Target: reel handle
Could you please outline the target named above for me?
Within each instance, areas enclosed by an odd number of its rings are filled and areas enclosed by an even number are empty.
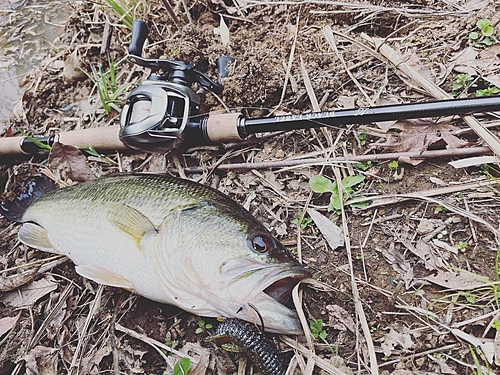
[[[142,56],[142,50],[146,39],[148,35],[149,31],[147,24],[143,21],[137,20],[133,20],[131,40],[129,47],[129,51],[128,49],[130,55],[134,55],[140,57]]]

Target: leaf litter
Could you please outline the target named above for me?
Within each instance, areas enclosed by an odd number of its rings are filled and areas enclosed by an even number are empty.
[[[391,364],[383,367],[389,374],[412,373],[415,365],[421,373],[462,373],[487,366],[498,373],[494,355],[500,332],[483,320],[473,320],[496,310],[495,281],[496,229],[500,221],[496,196],[472,196],[480,187],[472,182],[485,173],[482,166],[455,170],[446,164],[448,160],[398,159],[406,173],[396,179],[387,162],[367,161],[341,169],[342,178],[359,179],[363,195],[370,197],[434,191],[440,198],[386,202],[375,208],[344,207],[348,232],[343,235],[339,210],[328,210],[329,196],[310,193],[309,178],[320,174],[336,181],[331,166],[336,156],[373,155],[374,150],[419,153],[436,149],[464,150],[483,141],[475,135],[455,135],[464,123],[446,118],[378,124],[384,130],[373,135],[355,126],[314,132],[305,130],[280,134],[227,152],[211,147],[184,150],[175,168],[170,155],[124,154],[108,155],[116,164],[106,163],[56,143],[49,165],[52,175],[68,184],[119,171],[143,171],[180,174],[179,167],[203,166],[206,170],[185,176],[218,188],[243,204],[293,252],[299,252],[317,282],[303,285],[300,307],[305,321],[323,319],[327,340],[339,355],[334,355],[323,342],[313,341],[310,348],[283,338],[282,349],[299,347],[293,357],[297,373],[368,373],[373,357],[382,366],[384,353]],[[381,13],[379,4],[339,4],[335,7],[311,2],[299,6],[286,3],[237,2],[231,5],[215,1],[204,4],[187,1],[191,24],[180,1],[174,1],[178,26],[168,19],[163,1],[151,1],[139,16],[153,26],[145,53],[149,58],[164,55],[173,60],[185,60],[215,78],[215,60],[222,54],[237,58],[225,83],[224,104],[254,118],[276,113],[301,113],[311,111],[310,97],[315,97],[322,110],[367,106],[370,95],[379,103],[431,101],[428,93],[389,64],[374,50],[365,50],[361,32],[385,39],[385,44],[405,53],[406,63],[430,81],[449,92],[459,73],[471,73],[481,89],[498,83],[497,45],[482,49],[472,46],[466,32],[474,30],[478,18],[491,18],[494,29],[498,5],[479,1],[454,6],[431,1],[417,8],[390,1]],[[46,269],[1,274],[5,286],[0,319],[8,328],[0,351],[1,371],[51,373],[77,363],[81,373],[116,371],[131,373],[162,373],[171,371],[177,360],[197,350],[166,356],[161,350],[198,345],[203,351],[197,372],[214,374],[241,367],[237,357],[204,346],[201,336],[194,334],[200,318],[108,287],[96,301],[97,286],[76,275],[70,263],[55,266],[50,277]],[[109,59],[98,52],[105,23],[111,19],[114,39],[110,48],[115,62],[124,57],[129,34],[110,10],[93,3],[77,6],[59,41],[58,52],[28,78],[16,126],[32,135],[46,135],[56,127],[60,131],[110,125],[114,118],[104,116],[98,94],[90,95],[94,85],[81,71],[91,72],[91,66],[109,69]],[[16,247],[16,232],[2,218],[0,222],[2,270],[44,259],[45,254]],[[19,161],[0,166],[0,184],[8,196],[40,169],[45,159],[36,156],[31,162]],[[266,162],[273,171],[207,173],[218,163]],[[354,277],[375,350],[370,354],[356,312],[350,277]],[[116,68],[118,83],[136,85],[147,76],[141,70],[125,63]],[[329,162],[277,170],[272,162],[306,157],[324,156]],[[359,86],[355,85],[319,30],[326,24],[331,25],[339,52]],[[219,100],[201,90],[202,112],[224,108]],[[314,221],[301,229],[293,223],[300,211],[307,212]],[[54,311],[69,280],[77,284],[58,311]],[[439,331],[448,314],[452,325],[471,321],[455,331]],[[31,338],[50,314],[39,341],[30,349]],[[468,344],[482,351],[476,365]],[[463,218],[439,228],[456,213]],[[444,9],[449,13],[439,18],[428,16]],[[415,24],[409,14],[427,15]],[[116,322],[115,341],[110,334],[113,316]],[[370,17],[370,25],[360,22],[359,15]],[[302,77],[305,70],[311,84],[306,88]],[[451,190],[457,184],[467,185],[467,190]],[[351,245],[352,259],[347,257],[346,246]],[[30,307],[37,325],[31,327]],[[444,183],[449,192],[435,189]],[[461,242],[463,251],[451,251]],[[440,352],[451,341],[455,346]],[[474,96],[476,87],[465,94]],[[35,284],[37,292],[27,292]],[[290,76],[283,90],[286,73]],[[353,276],[344,272],[352,268]]]

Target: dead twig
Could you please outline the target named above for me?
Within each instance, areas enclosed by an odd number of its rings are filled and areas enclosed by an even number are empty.
[[[370,359],[370,364],[371,374],[375,375],[379,374],[377,360],[373,341],[371,335],[370,330],[359,294],[354,274],[354,269],[352,259],[352,255],[350,243],[349,226],[348,228],[346,213],[344,208],[344,204],[341,204],[341,210],[342,224],[345,240],[345,246],[348,258],[351,278],[351,288],[353,296],[353,300],[355,305],[356,315],[360,322],[366,343]],[[340,172],[338,168],[334,168],[334,172],[337,182],[337,186],[342,187]],[[343,188],[338,188],[340,202],[343,202]],[[358,348],[359,352],[362,348]]]
[[[168,0],[162,0],[163,3],[167,11],[174,22],[178,29],[181,29],[180,24],[180,22],[172,8],[168,2]]]
[[[83,347],[85,347],[89,337],[87,334],[90,324],[95,313],[100,305],[102,294],[105,286],[100,283],[94,299],[90,307],[89,313],[87,317],[79,337],[78,343],[74,353],[73,357],[68,373],[70,375],[78,371],[79,366],[81,358],[80,353]]]
[[[375,154],[350,156],[349,161],[354,163],[358,162],[394,160],[400,157],[405,158],[417,158],[419,159],[440,158],[488,154],[492,151],[487,147],[475,147],[471,148],[425,151],[421,153],[415,152],[395,153]],[[304,167],[308,165],[329,165],[335,163],[347,161],[342,157],[336,157],[335,161],[324,158],[299,159],[287,160],[283,160],[255,163],[242,163],[222,164],[212,167],[218,170],[240,170],[263,169],[269,169],[299,166]],[[185,173],[203,173],[206,168],[198,167],[188,167],[184,169]]]

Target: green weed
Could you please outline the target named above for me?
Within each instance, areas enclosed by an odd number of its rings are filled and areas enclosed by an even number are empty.
[[[311,336],[316,340],[319,338],[327,345],[331,352],[335,355],[335,352],[331,346],[327,341],[326,339],[327,335],[327,333],[323,328],[323,323],[322,319],[317,319],[319,320],[313,320],[309,322],[310,327],[311,331]]]
[[[49,151],[53,148],[51,146],[43,143],[39,141],[35,138],[29,135],[20,129],[19,130],[23,136],[29,139],[35,143],[40,149]]]
[[[140,14],[146,14],[149,8],[147,2],[143,0],[104,0],[105,3],[110,7],[113,12],[128,29],[132,30],[132,24],[134,19],[141,19]]]
[[[314,175],[309,181],[309,185],[312,191],[318,193],[331,193],[330,200],[328,207],[328,211],[341,210],[341,206],[343,202],[340,201],[340,196],[336,181],[334,182],[323,176],[319,175]],[[348,196],[353,196],[355,192],[353,187],[360,184],[365,180],[365,176],[361,175],[354,176],[349,176],[341,180],[341,184],[345,190],[343,197],[344,201],[348,199]],[[349,205],[356,208],[362,208],[367,206],[369,202],[361,202],[359,203],[353,202]],[[355,197],[359,199],[365,198],[362,196]]]
[[[312,218],[308,217],[305,217],[302,210],[299,210],[297,216],[298,217],[291,222],[295,224],[298,226],[299,226],[299,219],[300,221],[300,227],[303,229],[307,228],[312,221]],[[302,221],[301,219],[302,217]]]
[[[474,31],[469,34],[469,38],[472,42],[475,47],[480,48],[486,48],[491,45],[497,43],[498,41],[493,34],[495,32],[493,28],[490,24],[490,20],[486,19],[482,19],[476,22],[476,26],[480,32]]]
[[[437,214],[438,213],[450,211],[445,207],[443,206],[438,206],[436,207],[434,212]]]
[[[182,358],[174,365],[174,369],[173,374],[176,375],[186,375],[188,372],[190,368],[191,364],[191,362],[189,358]]]
[[[195,332],[195,334],[199,334],[205,331],[206,330],[210,329],[214,326],[211,325],[213,324],[207,323],[203,320],[200,320],[198,323],[198,327]]]
[[[170,333],[167,333],[165,340],[165,345],[166,345],[171,348],[174,349],[178,346],[179,342],[178,340],[172,340],[171,335]],[[165,353],[164,354],[168,355],[169,353],[167,350],[163,349],[161,350]]]
[[[500,331],[500,320],[496,319],[495,318],[493,325],[492,323],[492,327],[498,331]]]
[[[458,96],[463,93],[467,91],[468,88],[473,87],[477,87],[477,85],[473,83],[475,79],[474,77],[469,74],[459,74],[457,75],[457,79],[452,85],[452,92],[454,96]]]
[[[116,80],[116,74],[115,74],[118,64],[115,64],[113,58],[109,56],[108,60],[109,64],[109,70],[103,72],[100,66],[97,70],[95,66],[91,66],[92,74],[85,73],[92,81],[95,85],[103,108],[108,116],[113,108],[115,110],[120,114],[121,110],[120,106],[125,103],[126,96],[126,92],[131,84],[119,85]]]
[[[465,252],[468,245],[468,243],[464,241],[461,241],[455,245],[455,249],[456,248],[462,252]]]
[[[368,162],[359,162],[355,164],[354,163],[354,167],[362,170],[365,171],[372,167],[372,162],[370,161],[366,161]]]
[[[360,142],[360,143],[362,146],[366,144],[366,142],[368,134],[365,130],[364,132],[363,132],[359,134],[358,133],[358,138]]]
[[[489,87],[485,89],[480,89],[475,92],[476,97],[485,97],[500,93],[500,89],[498,87],[494,86],[493,87]]]

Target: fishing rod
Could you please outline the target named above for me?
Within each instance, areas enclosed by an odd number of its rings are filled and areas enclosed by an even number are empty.
[[[142,49],[149,32],[146,22],[135,20],[133,24],[129,53],[129,60],[135,64],[150,68],[155,72],[130,93],[120,115],[120,124],[103,128],[94,128],[60,133],[52,136],[39,138],[23,137],[0,138],[0,154],[30,154],[36,152],[41,144],[52,145],[55,141],[84,148],[93,148],[98,151],[109,151],[129,149],[152,152],[164,152],[178,146],[210,145],[244,140],[251,134],[353,124],[364,124],[376,122],[457,115],[500,111],[500,96],[445,100],[430,102],[369,107],[260,118],[246,118],[240,113],[219,113],[199,114],[201,99],[191,87],[194,83],[198,83],[206,89],[220,95],[223,89],[221,78],[227,77],[227,66],[235,60],[230,57],[223,56],[217,60],[218,78],[216,82],[184,61],[172,61],[164,59],[150,59],[142,57]]]

